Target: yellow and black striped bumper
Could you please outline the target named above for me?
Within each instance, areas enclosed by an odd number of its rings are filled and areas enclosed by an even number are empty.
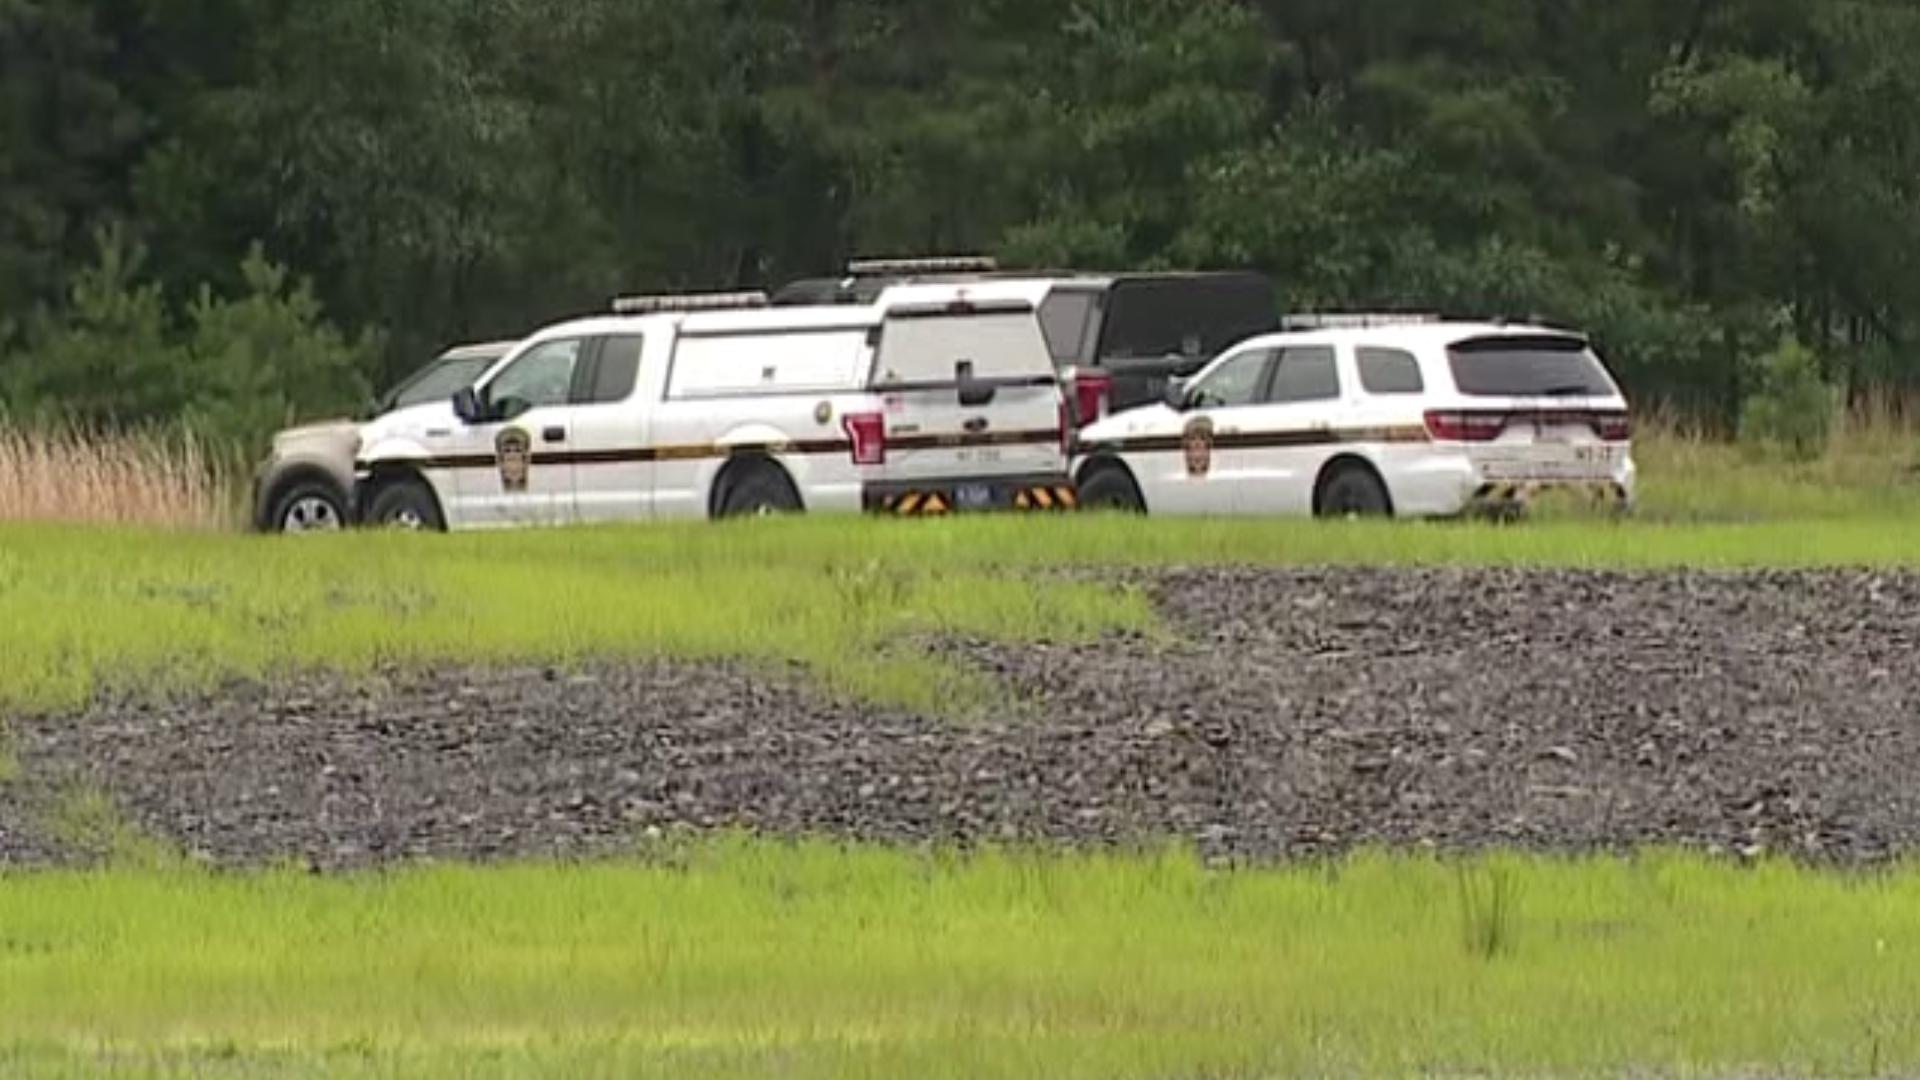
[[[1551,492],[1586,498],[1596,505],[1622,509],[1630,504],[1630,495],[1625,486],[1613,481],[1530,481],[1490,483],[1482,485],[1475,493],[1471,501],[1471,509],[1482,512],[1509,512],[1524,509],[1543,494]]]
[[[1079,509],[1077,492],[1072,484],[1063,482],[1006,484],[946,484],[868,489],[863,502],[869,512],[899,517],[935,517],[961,513],[998,512],[1067,512]]]

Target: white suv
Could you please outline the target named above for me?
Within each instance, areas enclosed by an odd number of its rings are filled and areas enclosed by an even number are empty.
[[[1632,505],[1636,481],[1628,403],[1585,337],[1559,329],[1502,324],[1355,317],[1327,320],[1325,328],[1260,336],[1234,347],[1187,382],[1171,386],[1165,403],[1117,414],[1081,432],[1075,473],[1085,505],[1177,515],[1455,516],[1476,511],[1516,512],[1544,488],[1575,488],[1618,508]]]

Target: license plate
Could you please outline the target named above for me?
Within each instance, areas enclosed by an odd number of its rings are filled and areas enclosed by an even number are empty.
[[[992,490],[988,485],[961,485],[956,492],[956,501],[962,509],[971,510],[985,509],[993,505]]]

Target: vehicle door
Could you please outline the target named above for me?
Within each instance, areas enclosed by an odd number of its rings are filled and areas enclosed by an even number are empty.
[[[883,320],[872,388],[882,396],[886,414],[887,458],[880,475],[887,482],[957,481],[956,493],[965,510],[970,497],[987,498],[995,482],[1025,477],[1048,482],[1067,475],[1062,389],[1031,305],[993,304],[894,310]]]
[[[1170,432],[1155,432],[1156,442],[1169,441],[1171,445],[1142,456],[1142,481],[1149,507],[1156,513],[1187,515],[1225,515],[1236,511],[1235,489],[1250,471],[1249,451],[1242,445],[1242,437],[1265,392],[1275,355],[1273,348],[1255,347],[1230,355],[1209,368],[1187,389],[1185,409],[1169,415]]]
[[[564,524],[573,518],[575,475],[570,452],[575,380],[588,349],[589,338],[552,339],[531,346],[478,389],[482,418],[455,431],[459,466],[453,519],[463,528],[490,528]]]
[[[1306,515],[1312,512],[1314,491],[1322,465],[1338,450],[1337,441],[1353,409],[1344,397],[1336,347],[1330,345],[1298,345],[1279,349],[1260,405],[1245,412],[1242,435],[1245,442],[1235,483],[1236,513],[1260,515]]]
[[[638,399],[637,389],[649,339],[639,334],[618,334],[596,340],[576,380],[569,442],[574,466],[574,516],[582,524],[639,520],[653,515],[656,462],[651,450],[652,403]]]

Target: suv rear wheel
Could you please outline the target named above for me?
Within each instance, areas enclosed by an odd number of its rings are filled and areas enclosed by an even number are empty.
[[[1092,511],[1114,511],[1137,514],[1145,513],[1144,501],[1135,483],[1120,467],[1106,467],[1094,472],[1081,486],[1079,492],[1080,503],[1083,508]]]

